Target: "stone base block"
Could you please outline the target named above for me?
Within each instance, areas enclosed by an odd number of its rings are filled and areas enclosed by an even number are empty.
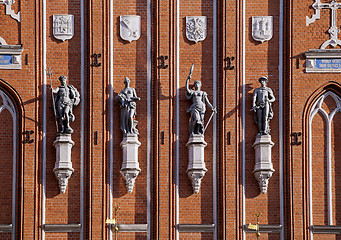
[[[202,135],[191,135],[187,144],[186,145],[188,149],[189,153],[189,161],[187,171],[188,176],[190,179],[192,183],[194,193],[199,193],[201,184],[201,181],[207,171],[204,160],[204,149],[207,145],[207,144],[204,140],[204,136]]]
[[[253,174],[254,172],[255,177],[259,184],[260,190],[264,195],[267,191],[269,179],[272,177],[273,172],[275,172],[274,168],[273,170],[273,165],[271,161],[271,150],[274,145],[274,144],[271,140],[271,135],[260,135],[262,136],[257,136],[256,140],[253,146],[255,150],[255,164]]]
[[[58,179],[60,190],[61,193],[65,193],[68,183],[68,181],[74,171],[72,167],[71,156],[71,150],[74,144],[74,143],[71,138],[71,134],[59,134],[53,144],[55,146],[56,150],[56,159],[55,166],[53,170],[57,179]]]
[[[123,160],[121,170],[121,174],[126,183],[126,187],[129,193],[132,193],[135,181],[141,170],[139,167],[138,156],[138,149],[141,145],[141,144],[138,140],[138,139],[137,135],[133,134],[124,137],[123,140],[120,145],[122,149],[123,153]]]

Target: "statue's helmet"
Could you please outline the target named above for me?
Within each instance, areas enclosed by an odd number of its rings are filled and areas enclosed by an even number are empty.
[[[195,80],[194,83],[194,85],[198,85],[201,86],[201,82],[199,80]]]
[[[127,77],[125,77],[124,80],[124,85],[126,83],[130,83],[130,79]]]
[[[59,78],[60,81],[65,80],[66,82],[67,78],[67,77],[63,75],[62,74]]]
[[[268,77],[269,76],[263,76],[258,79],[259,82],[264,81],[267,83],[269,82]]]

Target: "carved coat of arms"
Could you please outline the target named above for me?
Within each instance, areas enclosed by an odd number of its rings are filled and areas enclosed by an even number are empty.
[[[207,20],[206,16],[187,16],[186,19],[186,36],[188,40],[193,41],[196,43],[199,41],[204,41],[207,35]]]
[[[255,16],[257,17],[252,17],[252,36],[254,40],[264,42],[264,41],[268,41],[272,38],[273,34],[273,17],[271,16]]]
[[[71,39],[74,35],[74,16],[72,15],[53,15],[53,34],[55,38],[63,41]]]
[[[140,38],[141,32],[141,20],[140,16],[136,15],[123,15],[125,16],[120,16],[120,35],[122,39],[130,42],[134,40],[138,40]]]

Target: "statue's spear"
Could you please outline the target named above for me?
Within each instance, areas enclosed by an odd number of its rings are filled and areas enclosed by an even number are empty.
[[[57,119],[55,104],[54,99],[53,90],[51,77],[53,73],[52,72],[52,68],[48,68],[47,67],[46,72],[49,77],[50,81],[50,86],[52,97],[53,107],[55,119],[57,132],[59,132],[58,124]]]

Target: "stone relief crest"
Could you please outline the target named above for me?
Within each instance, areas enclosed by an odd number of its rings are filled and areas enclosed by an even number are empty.
[[[72,15],[53,15],[53,34],[55,38],[63,41],[71,39],[74,35],[74,16]]]
[[[254,16],[256,17],[252,17],[252,36],[254,40],[264,42],[264,41],[268,41],[272,38],[273,34],[273,17],[271,16]]]
[[[130,42],[135,40],[135,41],[139,39],[141,34],[141,17],[137,15],[123,15],[125,16],[120,16],[120,35],[122,39]]]
[[[206,16],[189,16],[187,17],[186,18],[186,36],[188,40],[193,41],[196,43],[199,41],[204,41],[207,35],[207,20]]]

